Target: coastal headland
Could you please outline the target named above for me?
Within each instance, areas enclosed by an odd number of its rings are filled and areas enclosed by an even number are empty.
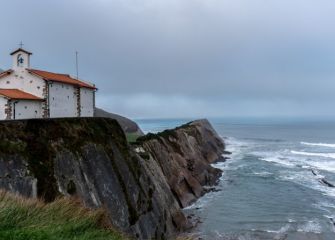
[[[39,198],[51,203],[60,198],[79,199],[85,207],[93,209],[102,209],[106,214],[109,224],[130,238],[145,239],[169,239],[192,226],[182,209],[195,201],[209,190],[208,186],[215,185],[221,175],[221,171],[212,167],[211,163],[222,159],[221,155],[225,152],[225,145],[207,120],[199,120],[188,123],[175,129],[156,134],[147,134],[130,143],[127,139],[125,132],[117,121],[111,118],[89,118],[41,119],[0,122],[0,188],[28,198]]]

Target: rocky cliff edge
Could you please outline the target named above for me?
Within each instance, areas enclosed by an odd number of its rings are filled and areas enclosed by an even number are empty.
[[[224,145],[207,120],[196,121],[172,130],[166,131],[156,135],[150,134],[141,138],[132,146],[128,145],[123,131],[117,121],[103,118],[63,119],[31,120],[0,122],[0,188],[29,197],[40,197],[48,201],[52,201],[59,196],[73,196],[81,199],[86,206],[94,208],[104,208],[107,212],[112,225],[138,239],[167,239],[190,226],[181,209],[195,201],[199,197],[207,191],[204,186],[214,184],[220,175],[220,171],[211,167],[210,163],[220,158],[224,150]]]

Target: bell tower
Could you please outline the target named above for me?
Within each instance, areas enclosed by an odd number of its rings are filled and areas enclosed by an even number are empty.
[[[21,47],[14,51],[10,54],[12,57],[12,69],[15,70],[30,68],[30,57],[32,54],[32,53],[25,50],[22,47],[23,44],[21,44]]]

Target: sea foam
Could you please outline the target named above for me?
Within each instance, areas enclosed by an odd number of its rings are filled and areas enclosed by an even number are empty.
[[[318,153],[312,152],[296,151],[291,151],[292,154],[300,155],[309,156],[322,157],[327,158],[331,158],[335,159],[335,153]]]
[[[335,148],[335,144],[325,143],[317,143],[303,142],[299,142],[303,145],[312,146],[326,147],[331,148]]]
[[[300,232],[305,232],[320,233],[322,232],[322,228],[320,224],[317,220],[312,220],[314,221],[309,221],[302,225],[298,227],[297,231]]]

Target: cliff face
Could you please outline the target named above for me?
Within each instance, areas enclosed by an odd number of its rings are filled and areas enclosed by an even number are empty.
[[[188,223],[180,207],[189,204],[204,193],[204,185],[213,184],[221,173],[210,166],[208,164],[219,157],[225,147],[207,121],[194,122],[172,131],[165,132],[159,135],[150,135],[141,139],[134,148],[129,146],[120,125],[114,120],[101,118],[82,118],[80,119],[54,119],[0,122],[0,187],[30,197],[42,197],[47,201],[52,201],[58,196],[62,195],[79,197],[89,208],[102,207],[106,209],[112,224],[121,230],[141,239],[164,239],[187,227]]]
[[[198,120],[172,130],[167,130],[158,134],[149,134],[143,137],[138,140],[146,152],[150,153],[160,166],[173,192],[181,207],[186,207],[192,203],[205,193],[207,192],[206,186],[214,185],[222,174],[220,170],[212,167],[210,164],[223,158],[221,156],[224,152],[225,146],[222,140],[215,131],[207,120]]]

